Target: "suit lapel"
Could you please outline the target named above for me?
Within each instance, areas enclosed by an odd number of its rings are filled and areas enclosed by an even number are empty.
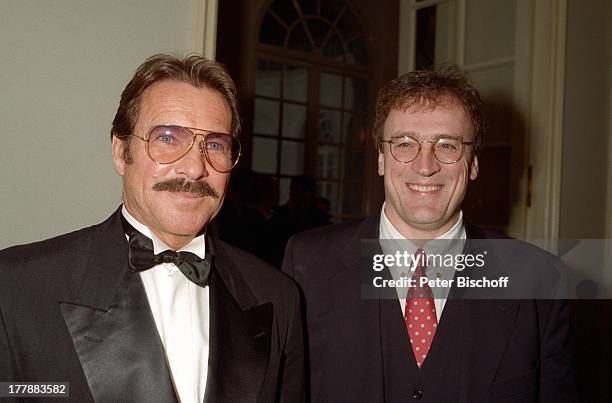
[[[166,361],[164,350],[158,335],[140,275],[129,272],[127,262],[127,244],[120,222],[120,209],[93,234],[90,250],[82,253],[90,255],[82,287],[73,302],[60,302],[60,310],[71,336],[94,400],[98,402],[114,402],[120,395],[124,401],[158,401],[177,402]]]
[[[230,401],[253,402],[257,400],[265,379],[271,348],[272,323],[274,314],[272,303],[258,304],[257,300],[221,244],[216,240],[209,244],[213,248],[214,263],[210,278],[210,350],[205,402]]]
[[[439,329],[442,330],[444,326],[454,330],[455,334],[447,334],[446,340],[439,340],[441,345],[451,345],[450,338],[455,339],[455,346],[460,345],[458,361],[461,365],[458,373],[460,377],[460,401],[484,400],[506,350],[518,317],[519,302],[508,299],[483,299],[483,297],[491,298],[492,294],[471,294],[469,289],[460,290],[453,286],[446,304]],[[464,254],[474,255],[488,251],[484,267],[467,269],[456,274],[455,278],[460,277],[480,278],[484,275],[488,278],[495,278],[505,274],[506,269],[504,263],[486,247],[487,237],[480,229],[466,224],[467,239]]]
[[[365,336],[371,332],[375,324],[379,323],[380,316],[378,299],[363,299],[363,292],[368,292],[368,287],[362,288],[369,279],[365,278],[373,272],[362,265],[368,265],[367,256],[362,256],[363,249],[362,240],[378,238],[378,218],[374,216],[363,221],[345,247],[341,252],[342,267],[338,271],[328,282],[331,288],[329,294],[333,299],[337,322],[346,343],[351,351],[363,351],[364,344],[374,341]],[[334,289],[340,285],[341,289]],[[377,341],[380,336],[376,335]]]
[[[342,339],[346,348],[346,359],[351,360],[350,367],[366,369],[362,380],[368,384],[363,390],[368,394],[363,396],[364,401],[380,398],[384,393],[384,371],[383,352],[381,348],[381,326],[386,326],[382,321],[381,310],[393,310],[393,305],[371,293],[371,266],[370,246],[378,251],[379,245],[370,244],[365,249],[362,240],[378,240],[379,215],[374,215],[363,221],[353,235],[339,255],[342,264],[338,269],[337,273],[327,281],[328,290],[326,294],[332,299],[334,315],[339,335]],[[364,298],[367,293],[368,297]]]

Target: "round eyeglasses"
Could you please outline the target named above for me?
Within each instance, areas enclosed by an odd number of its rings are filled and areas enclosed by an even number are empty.
[[[159,125],[151,128],[144,137],[133,134],[131,135],[144,141],[146,150],[150,159],[159,164],[169,164],[177,161],[186,155],[191,150],[199,134],[203,138],[199,145],[199,149],[214,170],[221,173],[227,173],[236,165],[240,156],[241,147],[239,141],[232,135],[225,133],[221,133],[195,128],[176,125]]]
[[[421,150],[422,143],[431,143],[434,157],[440,162],[444,164],[451,164],[459,161],[463,153],[464,145],[472,145],[474,142],[464,142],[461,138],[453,137],[440,137],[434,141],[428,140],[424,140],[420,141],[410,136],[402,136],[387,140],[381,140],[381,143],[388,143],[390,147],[390,151],[393,158],[399,162],[406,163],[411,162],[417,158]]]

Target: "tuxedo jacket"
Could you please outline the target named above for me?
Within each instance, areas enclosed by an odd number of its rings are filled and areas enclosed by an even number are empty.
[[[447,299],[431,348],[421,369],[416,364],[395,289],[391,298],[363,298],[360,270],[361,240],[379,238],[379,214],[361,222],[322,227],[295,236],[289,242],[282,269],[294,278],[301,288],[306,324],[310,397],[313,402],[404,402],[416,399],[427,402],[552,402],[575,401],[575,387],[570,361],[567,300],[514,299],[498,299],[492,300],[451,298]],[[544,280],[554,281],[557,271],[551,268],[559,263],[555,257],[520,241],[520,250],[512,252],[524,265],[506,267],[510,272],[518,270],[537,273]],[[472,238],[500,237],[468,225],[466,249]],[[451,296],[457,293],[458,289],[450,289]],[[488,254],[487,261],[496,259]],[[461,275],[469,275],[467,269]]]
[[[165,355],[139,274],[128,270],[128,248],[121,222],[121,213],[118,209],[109,219],[100,224],[42,242],[10,248],[0,252],[0,381],[69,382],[70,402],[177,402]],[[251,255],[217,240],[214,244],[214,261],[209,280],[210,292],[210,329],[208,374],[204,402],[294,402],[303,400],[303,334],[297,289],[289,278]]]

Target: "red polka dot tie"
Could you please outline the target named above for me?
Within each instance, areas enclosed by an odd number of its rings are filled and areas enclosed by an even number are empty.
[[[432,290],[426,283],[422,286],[420,284],[421,278],[425,278],[426,254],[422,249],[418,249],[415,253],[415,257],[418,258],[416,268],[412,277],[414,286],[409,288],[405,308],[405,323],[412,347],[415,358],[418,366],[421,367],[428,353],[433,340],[438,323],[436,313]]]

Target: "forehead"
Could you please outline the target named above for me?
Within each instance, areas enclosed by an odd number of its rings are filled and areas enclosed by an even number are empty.
[[[430,104],[416,103],[404,108],[393,109],[389,113],[385,122],[384,129],[384,138],[390,138],[400,135],[410,134],[415,136],[425,138],[435,137],[441,135],[449,135],[460,136],[467,140],[473,139],[474,131],[472,123],[469,115],[461,103],[453,98],[445,98],[435,104]]]
[[[215,131],[229,132],[231,124],[231,111],[228,104],[219,92],[206,87],[200,88],[188,83],[174,80],[165,80],[156,83],[147,88],[142,94],[136,126],[136,130],[148,128],[155,125],[166,124],[173,124]]]

